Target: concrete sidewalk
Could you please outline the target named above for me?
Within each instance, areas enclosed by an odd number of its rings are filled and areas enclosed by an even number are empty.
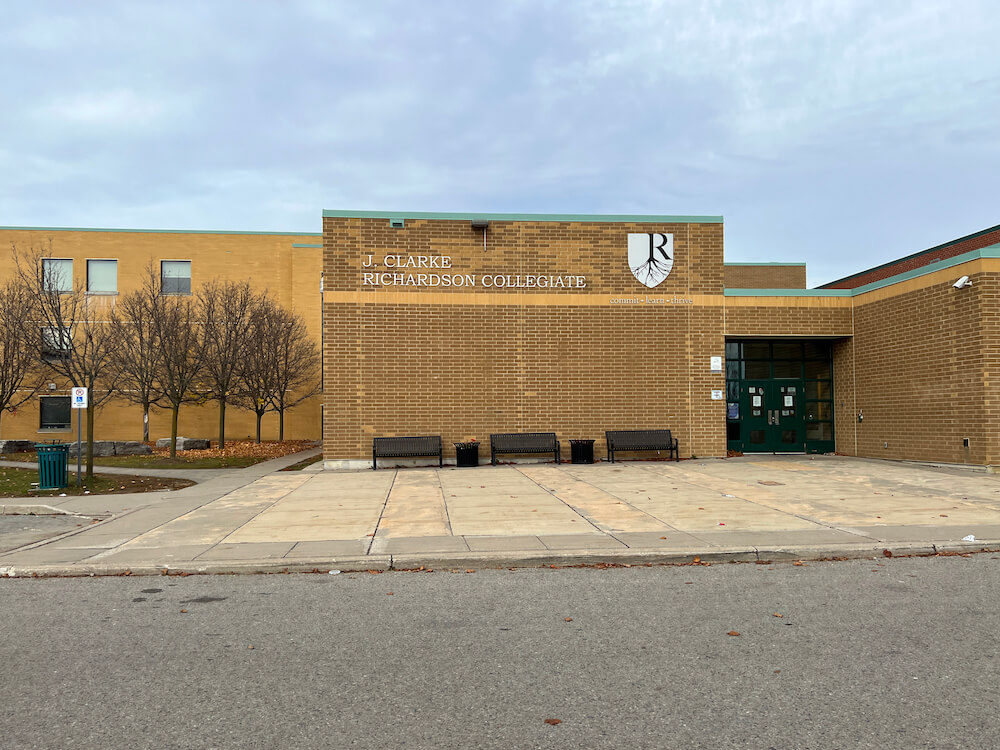
[[[869,555],[887,549],[910,553],[1000,546],[1000,477],[972,470],[828,456],[762,456],[727,459],[582,465],[533,463],[467,469],[429,468],[348,472],[272,472],[303,459],[299,454],[236,471],[188,489],[151,499],[115,501],[129,496],[62,498],[78,512],[122,502],[112,519],[49,541],[0,556],[0,570],[10,575],[182,571],[209,572],[328,568],[353,569],[615,562],[656,562],[721,559],[744,560]]]

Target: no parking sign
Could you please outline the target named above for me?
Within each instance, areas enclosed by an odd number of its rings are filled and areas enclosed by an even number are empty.
[[[83,409],[87,408],[88,402],[88,389],[84,387],[73,387],[71,395],[71,407],[74,409]]]

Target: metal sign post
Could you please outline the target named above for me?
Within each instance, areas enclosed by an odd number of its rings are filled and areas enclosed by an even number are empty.
[[[84,387],[75,387],[72,389],[71,402],[71,407],[75,410],[86,410],[88,403],[88,389]],[[78,429],[77,452],[77,487],[82,486],[82,414],[78,413],[77,418]]]

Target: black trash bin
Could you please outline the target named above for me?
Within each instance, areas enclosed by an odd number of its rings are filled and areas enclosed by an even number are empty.
[[[457,466],[462,467],[473,467],[478,466],[479,456],[479,442],[462,442],[455,444],[457,460]]]
[[[571,464],[594,464],[594,446],[595,440],[589,439],[569,440],[571,447]]]

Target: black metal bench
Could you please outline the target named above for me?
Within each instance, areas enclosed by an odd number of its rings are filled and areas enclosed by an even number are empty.
[[[668,457],[673,457],[675,461],[679,461],[679,453],[678,440],[672,437],[670,430],[652,429],[648,430],[628,430],[606,431],[607,451],[610,462],[615,462],[615,451],[646,451],[650,450],[668,451]]]
[[[439,460],[439,466],[443,467],[442,436],[413,436],[409,437],[373,437],[373,470],[377,469],[377,458],[392,458],[437,456]]]
[[[491,444],[491,463],[495,466],[497,455],[502,453],[511,454],[542,453],[552,452],[556,463],[560,463],[560,445],[555,433],[513,433],[491,434],[490,438]]]

